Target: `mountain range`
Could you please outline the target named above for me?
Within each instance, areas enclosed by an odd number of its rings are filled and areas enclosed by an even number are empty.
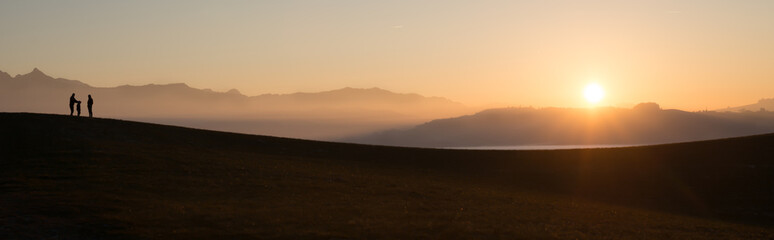
[[[95,98],[95,117],[117,118],[224,131],[320,140],[333,140],[368,144],[422,147],[455,147],[529,145],[620,144],[645,144],[687,141],[748,135],[774,131],[774,115],[764,109],[774,109],[774,99],[762,99],[758,103],[716,111],[690,112],[662,109],[655,103],[641,104],[632,109],[612,108],[579,109],[561,108],[507,108],[480,110],[444,98],[397,93],[378,88],[362,89],[348,88],[312,93],[270,94],[247,96],[234,89],[224,92],[193,88],[183,83],[169,84],[151,84],[139,86],[94,87],[80,81],[52,77],[35,68],[32,72],[13,76],[0,70],[0,112],[30,112],[68,114],[67,99],[73,92],[82,101],[89,93]]]
[[[66,101],[73,92],[82,102],[89,93],[95,100],[94,111],[96,117],[121,118],[201,128],[257,134],[316,139],[326,139],[418,124],[434,119],[457,116],[472,112],[471,107],[440,97],[426,97],[416,94],[401,94],[378,88],[363,89],[349,88],[313,93],[269,94],[247,96],[234,89],[224,92],[193,88],[183,83],[158,85],[152,84],[138,86],[94,87],[79,81],[52,77],[35,68],[32,72],[11,77],[8,73],[0,72],[0,111],[70,114]]]
[[[641,103],[631,109],[611,108],[576,109],[570,108],[512,108],[490,109],[475,114],[453,118],[436,120],[407,129],[391,130],[344,139],[342,141],[368,144],[422,147],[464,147],[487,146],[544,145],[591,145],[614,144],[657,144],[734,137],[774,132],[774,112],[763,111],[753,112],[688,112],[671,109],[666,110],[654,103]]]

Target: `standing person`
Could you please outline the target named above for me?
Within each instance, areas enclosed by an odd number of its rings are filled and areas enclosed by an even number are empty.
[[[76,104],[77,104],[76,106],[77,116],[80,116],[81,114],[81,101],[77,101]]]
[[[70,116],[72,116],[73,115],[74,105],[79,100],[75,99],[75,95],[73,92],[69,100]]]
[[[92,116],[92,110],[93,100],[90,94],[89,93],[87,103],[87,107],[89,114],[90,119]]]

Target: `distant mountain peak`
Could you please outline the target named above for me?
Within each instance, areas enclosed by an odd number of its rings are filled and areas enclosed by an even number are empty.
[[[0,71],[0,80],[8,80],[13,78],[9,75],[11,74],[5,73],[7,72]]]
[[[330,92],[388,92],[392,93],[391,91],[385,90],[377,87],[367,88],[357,88],[349,87],[345,87],[343,88],[327,91]]]
[[[235,89],[231,89],[227,91],[226,94],[241,95],[243,95],[239,90]]]
[[[53,77],[48,76],[36,67],[31,71],[32,72],[22,75],[18,75],[15,77],[37,78],[46,78],[53,79]]]
[[[759,111],[772,111],[774,108],[774,98],[762,98],[755,103],[739,106],[734,107],[730,106],[727,108],[714,110],[721,112],[736,112]]]
[[[192,88],[185,83],[171,83],[169,84],[164,84],[167,86],[171,87],[188,88]]]
[[[633,110],[640,111],[650,111],[650,112],[662,110],[659,104],[652,102],[643,102],[645,103],[640,103],[633,107]]]
[[[758,101],[759,104],[768,103],[774,103],[774,98],[763,98]]]

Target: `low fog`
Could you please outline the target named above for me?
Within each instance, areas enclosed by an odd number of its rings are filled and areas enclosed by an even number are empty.
[[[665,110],[655,103],[642,103],[631,109],[615,108],[576,109],[570,108],[507,108],[486,110],[473,115],[437,120],[407,129],[386,131],[345,139],[341,141],[370,144],[421,147],[465,147],[488,146],[553,145],[628,145],[672,143],[742,136],[774,132],[774,112],[763,111],[729,112],[688,112],[677,110]]]
[[[615,108],[576,109],[570,108],[513,108],[491,109],[468,115],[479,110],[439,97],[426,97],[415,94],[400,94],[377,88],[365,89],[346,88],[316,93],[270,94],[248,97],[235,90],[224,92],[192,88],[184,84],[125,86],[98,88],[77,81],[51,77],[36,69],[30,73],[13,77],[0,71],[0,111],[69,114],[68,99],[73,92],[83,104],[81,116],[88,116],[85,102],[89,93],[94,97],[94,117],[113,118],[242,133],[320,140],[329,140],[371,144],[422,147],[452,147],[536,145],[629,144],[650,144],[702,140],[774,132],[774,113],[765,110],[773,101],[766,98],[755,104],[730,109],[739,112],[691,112],[661,109],[656,103],[643,103],[631,109]]]
[[[314,93],[274,94],[246,96],[235,90],[224,92],[192,88],[182,83],[178,84],[133,86],[128,85],[108,88],[93,87],[78,81],[50,77],[36,68],[30,73],[13,77],[0,71],[0,111],[69,114],[68,101],[71,94],[75,93],[78,100],[82,101],[82,116],[88,116],[85,100],[90,93],[95,100],[94,109],[95,117],[115,118],[234,132],[322,140],[328,140],[388,129],[411,126],[435,119],[453,117],[475,111],[459,103],[437,97],[426,97],[415,94],[400,94],[377,88],[365,89],[345,88],[331,91]]]

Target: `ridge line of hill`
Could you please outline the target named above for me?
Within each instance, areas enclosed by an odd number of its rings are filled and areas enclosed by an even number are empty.
[[[136,236],[169,238],[173,229],[190,233],[176,238],[228,233],[263,234],[280,231],[282,236],[329,236],[379,232],[371,237],[417,238],[417,232],[395,231],[394,225],[425,232],[454,231],[453,236],[494,236],[487,226],[511,233],[530,232],[525,238],[546,238],[545,233],[534,232],[533,222],[556,225],[569,232],[591,234],[615,231],[624,236],[663,234],[664,229],[690,229],[679,236],[705,236],[722,232],[721,238],[767,238],[774,223],[774,145],[774,134],[663,145],[602,149],[491,151],[405,148],[326,142],[241,134],[120,120],[31,113],[0,113],[0,201],[10,208],[0,209],[0,224],[7,229],[38,229],[42,227],[61,226],[56,234],[78,238],[105,238],[106,234],[130,234]],[[449,230],[440,230],[427,223],[445,221],[448,211],[463,221]],[[21,238],[49,238],[38,235],[16,236],[0,231],[0,237]],[[502,229],[488,219],[515,222]],[[24,234],[48,234],[44,231],[15,231]],[[371,220],[351,220],[371,216]],[[207,220],[204,224],[191,219]]]

